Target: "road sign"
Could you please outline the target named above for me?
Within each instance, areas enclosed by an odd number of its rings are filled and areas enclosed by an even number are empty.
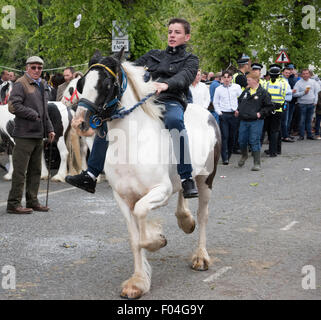
[[[282,50],[279,55],[277,59],[274,61],[277,63],[289,63],[291,62],[287,54],[284,50]]]
[[[128,40],[128,34],[125,26],[121,26],[121,27],[118,25],[116,20],[113,20],[112,23],[112,38],[113,40],[116,39]]]
[[[118,52],[123,48],[121,47],[125,47],[125,52],[129,52],[129,40],[115,39],[116,40],[112,40],[112,52]]]

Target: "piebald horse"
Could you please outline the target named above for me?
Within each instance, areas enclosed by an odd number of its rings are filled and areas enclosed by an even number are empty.
[[[77,90],[82,94],[73,123],[79,134],[90,135],[95,131],[89,126],[102,128],[101,123],[107,120],[109,145],[104,166],[105,173],[119,207],[126,218],[134,260],[134,274],[122,284],[121,297],[135,299],[148,292],[151,285],[151,268],[145,256],[145,250],[155,251],[165,246],[167,242],[161,231],[161,227],[147,221],[147,214],[152,210],[166,205],[173,194],[179,192],[176,214],[178,225],[185,233],[192,233],[195,227],[195,221],[188,207],[188,202],[182,195],[180,178],[177,172],[177,165],[173,154],[172,139],[162,120],[164,108],[151,98],[134,109],[132,107],[155,90],[152,80],[146,84],[143,80],[144,69],[127,62],[122,62],[123,49],[120,53],[105,58],[97,51],[90,61],[88,72],[77,82]],[[208,270],[210,259],[206,247],[206,226],[208,218],[208,204],[210,199],[212,186],[220,154],[221,140],[219,128],[213,116],[205,109],[197,105],[189,104],[185,113],[185,124],[189,138],[193,173],[199,193],[197,218],[199,226],[199,237],[198,246],[193,256],[191,265],[194,270]]]

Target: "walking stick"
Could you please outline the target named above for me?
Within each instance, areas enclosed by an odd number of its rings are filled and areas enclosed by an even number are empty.
[[[45,205],[47,208],[48,204],[48,198],[49,188],[50,174],[51,166],[52,150],[52,142],[49,142],[50,146],[49,147],[49,160],[48,171],[47,186],[46,199],[46,203]]]

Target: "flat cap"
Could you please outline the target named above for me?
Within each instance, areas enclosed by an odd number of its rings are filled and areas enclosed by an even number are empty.
[[[252,70],[258,70],[256,69],[261,70],[263,67],[263,65],[259,63],[253,63],[251,66]]]
[[[36,56],[32,56],[28,58],[26,62],[26,64],[30,64],[35,63],[42,64],[43,66],[44,62],[40,57]]]

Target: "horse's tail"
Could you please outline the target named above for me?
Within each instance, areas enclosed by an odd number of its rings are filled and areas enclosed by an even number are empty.
[[[217,169],[218,162],[221,154],[221,134],[220,129],[214,117],[210,113],[209,118],[209,122],[210,126],[212,126],[215,133],[216,143],[215,141],[214,150],[214,164],[213,171],[210,173],[205,182],[211,190],[213,182]]]
[[[82,166],[81,156],[80,151],[80,139],[79,137],[74,129],[70,127],[67,134],[67,139],[66,144],[69,151],[68,162],[69,172],[74,173],[76,172],[77,174],[80,173]]]

